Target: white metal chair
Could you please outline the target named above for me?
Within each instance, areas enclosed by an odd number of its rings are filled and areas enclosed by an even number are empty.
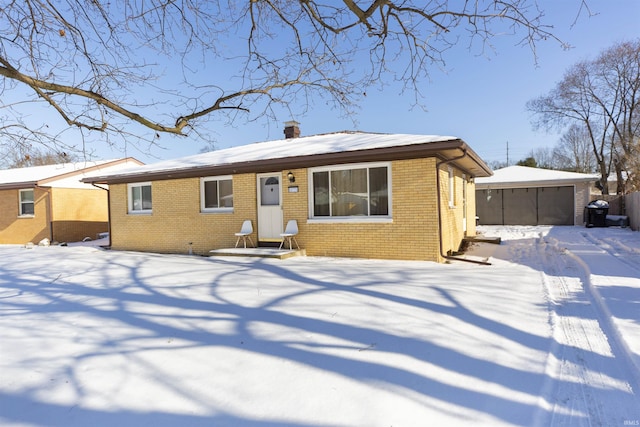
[[[253,229],[251,220],[245,220],[242,225],[240,232],[235,233],[235,236],[237,236],[237,239],[235,247],[237,248],[240,240],[243,239],[244,248],[248,247],[246,244],[247,238],[252,246],[254,246],[250,236],[253,232]]]
[[[296,246],[299,250],[300,248],[297,241],[295,237],[298,233],[298,228],[297,221],[294,219],[288,221],[286,226],[284,232],[280,234],[282,241],[279,249],[283,249],[282,248],[286,241],[288,241],[290,250],[292,250],[292,241],[296,243]]]

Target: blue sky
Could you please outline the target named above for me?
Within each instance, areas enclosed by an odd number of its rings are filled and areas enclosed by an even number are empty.
[[[495,51],[480,57],[469,51],[465,40],[445,54],[446,70],[434,68],[430,73],[430,81],[425,81],[422,86],[426,111],[420,108],[413,108],[413,94],[402,95],[397,87],[387,87],[384,92],[370,89],[355,118],[355,124],[339,112],[324,106],[322,101],[316,101],[308,113],[292,117],[283,111],[278,122],[266,123],[262,121],[245,124],[241,117],[234,126],[225,126],[222,120],[216,130],[216,148],[220,149],[255,142],[282,138],[284,122],[292,118],[300,122],[302,136],[344,130],[358,130],[374,132],[452,135],[462,138],[487,162],[507,160],[508,143],[510,164],[526,157],[534,148],[551,147],[557,143],[559,135],[533,131],[525,105],[527,101],[550,91],[568,68],[579,60],[593,58],[601,51],[616,42],[640,37],[640,0],[589,0],[592,16],[583,11],[576,21],[580,4],[579,0],[539,0],[540,7],[546,12],[546,21],[554,26],[554,33],[574,48],[565,51],[554,40],[537,44],[537,62],[529,48],[516,45],[519,39],[506,36],[494,39]],[[203,148],[203,141],[187,138],[178,138],[162,135],[158,147],[128,147],[126,154],[148,163],[195,154]],[[94,158],[111,158],[123,156],[124,152],[120,149],[98,142],[90,144]]]

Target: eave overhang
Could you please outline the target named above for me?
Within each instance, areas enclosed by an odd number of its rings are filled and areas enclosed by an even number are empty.
[[[302,156],[283,157],[252,161],[200,166],[191,166],[178,169],[136,172],[90,177],[81,181],[96,184],[113,184],[163,180],[248,173],[264,173],[291,169],[364,162],[403,160],[430,157],[435,157],[446,160],[458,157],[463,151],[468,155],[452,163],[472,177],[486,177],[492,175],[492,171],[477,154],[470,149],[465,142],[459,139],[390,147],[360,150],[335,152]]]
[[[598,180],[595,178],[581,178],[579,179],[553,180],[542,180],[520,181],[489,182],[488,183],[476,182],[476,189],[496,189],[519,188],[542,187],[549,187],[570,186],[581,183],[592,183]]]
[[[38,182],[36,181],[29,181],[25,182],[16,182],[4,184],[0,184],[0,190],[26,189],[34,188],[38,186]]]

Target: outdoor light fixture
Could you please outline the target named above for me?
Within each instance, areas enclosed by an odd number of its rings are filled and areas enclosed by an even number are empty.
[[[294,175],[290,170],[287,175],[287,177],[290,183],[294,183],[295,181],[295,177]]]

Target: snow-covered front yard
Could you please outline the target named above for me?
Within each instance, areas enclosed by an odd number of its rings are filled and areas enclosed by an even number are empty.
[[[490,261],[489,266],[457,261],[448,264],[305,257],[283,260],[165,255],[109,251],[84,246],[40,247],[0,246],[0,426],[210,426],[293,427],[314,426],[533,425],[548,426],[640,425],[640,233],[618,228],[544,227],[481,227],[483,234],[503,236],[502,245],[475,244],[469,256]]]

